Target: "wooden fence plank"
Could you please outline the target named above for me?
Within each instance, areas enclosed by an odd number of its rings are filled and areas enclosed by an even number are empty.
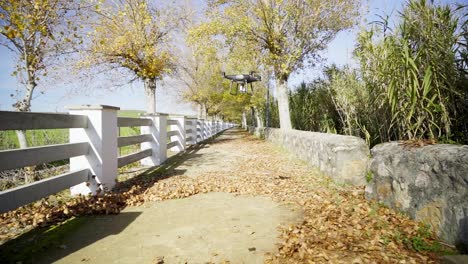
[[[77,156],[88,154],[89,148],[89,142],[83,142],[81,143],[75,143],[61,144],[38,147],[0,151],[0,171],[11,169],[20,168],[27,166],[36,165],[49,162],[66,159]]]
[[[152,123],[151,119],[141,118],[134,118],[122,117],[118,117],[117,126],[120,127],[124,127],[143,126],[151,126],[152,124]]]
[[[167,144],[167,149],[169,149],[178,145],[178,141],[174,141]]]
[[[145,135],[141,135],[122,137],[118,137],[118,146],[119,148],[125,146],[137,144],[145,142],[149,142],[152,141],[152,135],[148,134],[143,134]]]
[[[89,169],[82,169],[80,170],[72,171],[56,176],[48,178],[29,184],[10,189],[0,192],[0,213],[3,213],[40,199],[63,190],[67,188],[89,180],[91,173]]]
[[[88,120],[86,116],[78,115],[73,115],[57,113],[43,113],[21,112],[4,111],[0,111],[0,130],[20,130],[43,129],[75,128],[86,128]]]
[[[179,131],[168,131],[167,133],[167,137],[169,137],[179,135]]]
[[[118,158],[118,166],[119,168],[131,163],[135,162],[144,158],[152,155],[152,149],[147,149],[141,151],[124,156]]]

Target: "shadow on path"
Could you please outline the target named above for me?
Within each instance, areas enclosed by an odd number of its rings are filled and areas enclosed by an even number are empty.
[[[45,263],[50,263],[58,260],[100,240],[110,236],[119,234],[142,213],[140,212],[124,212],[117,215],[106,215],[88,216],[72,218],[56,226],[39,228],[34,229],[4,244],[0,248],[0,259],[1,263],[38,263],[38,257],[41,256],[45,257]],[[99,222],[99,228],[94,228],[92,232],[84,233],[80,231],[86,226],[94,226]],[[75,235],[74,244],[64,244],[65,239],[71,234]],[[56,254],[50,255],[47,253],[52,250]]]
[[[48,226],[35,228],[9,241],[4,244],[0,245],[0,263],[36,263],[36,257],[42,255],[47,255],[46,252],[52,248],[60,248],[59,253],[54,255],[53,258],[46,258],[48,262],[52,262],[94,243],[108,236],[119,234],[123,230],[139,216],[142,212],[123,212],[117,215],[105,215],[102,208],[97,209],[93,209],[93,213],[98,215],[85,216],[90,213],[85,211],[87,207],[92,207],[97,198],[94,198],[89,201],[75,204],[73,209],[82,209],[82,211],[75,213],[76,217],[70,218],[70,215],[65,215],[62,211],[60,202],[53,213],[58,215],[55,221],[50,222]],[[139,192],[143,193],[155,183],[162,180],[178,175],[182,175],[186,172],[186,168],[194,165],[184,163],[190,160],[195,160],[201,158],[200,150],[208,149],[213,144],[220,143],[226,140],[230,140],[231,135],[236,135],[239,133],[227,130],[212,138],[204,141],[196,145],[190,146],[186,151],[175,154],[169,158],[163,165],[154,167],[147,169],[142,173],[134,177],[118,183],[113,192],[117,198],[118,194],[124,192],[137,185],[140,187]],[[85,236],[76,239],[78,242],[71,245],[63,245],[62,242],[67,235],[73,232],[79,235],[79,230],[89,225],[93,226],[98,220],[100,223],[99,228]],[[124,198],[119,198],[117,205],[119,211],[125,208],[128,205]],[[216,162],[216,156],[202,159],[205,161]],[[228,138],[222,137],[222,133],[228,134]],[[105,202],[116,202],[111,199],[103,201]],[[184,169],[177,169],[184,164]],[[58,224],[57,221],[63,221]],[[50,226],[55,222],[57,224]],[[45,214],[48,212],[40,212]]]
[[[174,154],[167,159],[165,163],[160,166],[151,167],[147,169],[140,174],[124,181],[120,182],[116,188],[116,191],[122,191],[130,188],[136,184],[144,182],[145,189],[152,186],[153,183],[178,175],[182,175],[187,171],[187,167],[195,166],[196,165],[186,162],[189,161],[198,159],[206,155],[198,153],[202,150],[208,149],[212,144],[216,144],[232,140],[232,135],[243,135],[237,131],[227,130],[219,134],[196,145],[189,146],[185,151]],[[216,156],[208,158],[204,158],[203,162],[212,163],[216,163],[217,161]],[[178,169],[183,163],[184,165],[184,169]]]

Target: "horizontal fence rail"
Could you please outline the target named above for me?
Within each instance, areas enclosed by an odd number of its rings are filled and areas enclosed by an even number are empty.
[[[91,173],[89,169],[82,169],[69,172],[56,176],[44,179],[27,185],[21,186],[0,192],[0,213],[3,213],[29,203],[33,202],[42,198],[61,191],[72,186],[88,181],[91,176]]]
[[[152,155],[152,151],[151,149],[147,149],[138,152],[123,156],[118,158],[118,166],[119,168],[129,164],[140,160],[144,158],[148,157]]]
[[[88,154],[89,150],[89,142],[83,142],[81,143],[73,143],[53,145],[38,147],[0,151],[0,171],[5,170],[25,167],[55,161]]]
[[[168,143],[167,146],[168,149],[172,148],[178,145],[180,143],[178,141],[175,141]]]
[[[74,115],[54,113],[40,113],[22,112],[0,111],[0,130],[20,130],[43,129],[77,128],[86,128],[88,124],[88,120],[87,116],[78,115]]]
[[[118,148],[130,145],[139,144],[139,143],[148,142],[152,140],[152,135],[148,134],[143,134],[145,135],[140,135],[123,137],[119,137],[118,140]]]
[[[101,105],[97,106],[84,105],[70,108],[72,114],[16,112],[0,111],[0,130],[64,129],[70,129],[69,140],[74,143],[52,145],[0,151],[0,171],[9,170],[61,160],[70,159],[70,165],[71,171],[35,182],[0,192],[0,213],[6,212],[68,188],[70,188],[71,195],[78,195],[99,194],[99,190],[104,191],[112,189],[118,176],[118,168],[139,161],[144,166],[157,166],[163,164],[167,159],[168,149],[173,152],[183,152],[189,146],[210,138],[224,130],[234,126],[234,124],[217,121],[206,121],[190,117],[175,115],[170,117],[166,114],[149,114],[142,118],[118,117],[118,107]],[[118,132],[120,127],[141,127],[140,135],[126,136],[119,137]],[[140,151],[120,157],[118,156],[119,148],[140,143]]]
[[[117,122],[117,126],[120,127],[125,127],[144,126],[150,126],[152,125],[152,121],[149,119],[136,118],[122,117],[118,117]]]
[[[167,134],[168,137],[179,135],[179,131],[168,131]]]

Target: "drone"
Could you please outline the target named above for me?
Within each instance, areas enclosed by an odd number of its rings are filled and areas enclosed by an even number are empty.
[[[253,93],[253,82],[261,81],[261,76],[257,74],[256,75],[254,71],[251,71],[250,74],[227,75],[223,71],[223,77],[227,79],[231,80],[230,89],[230,94],[233,95],[237,95],[238,90],[240,93],[252,95]],[[250,84],[250,91],[248,91],[248,84]],[[233,83],[237,84],[236,85],[233,90]]]

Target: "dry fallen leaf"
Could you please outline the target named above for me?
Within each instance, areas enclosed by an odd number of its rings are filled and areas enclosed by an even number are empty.
[[[341,186],[334,184],[332,180],[267,142],[242,134],[239,139],[210,144],[209,151],[216,153],[228,153],[224,156],[219,155],[219,159],[235,158],[225,162],[220,161],[218,166],[199,170],[197,177],[187,177],[175,169],[164,171],[151,176],[135,176],[117,184],[115,190],[96,196],[81,196],[66,199],[64,203],[51,203],[46,199],[0,215],[0,239],[4,242],[38,225],[48,225],[59,222],[74,216],[94,214],[116,214],[128,206],[138,206],[148,201],[157,201],[182,198],[200,193],[213,192],[227,192],[236,194],[261,195],[270,197],[275,201],[297,206],[302,210],[303,220],[300,224],[281,227],[277,252],[266,255],[265,263],[307,263],[309,259],[316,263],[383,263],[397,263],[404,259],[409,263],[435,263],[439,261],[436,255],[425,252],[416,252],[396,236],[411,237],[416,234],[419,227],[418,223],[390,209],[377,206],[364,198],[364,191],[362,187]],[[248,250],[255,251],[255,247]]]
[[[159,256],[155,258],[152,263],[155,264],[164,264],[164,257],[161,257]]]

